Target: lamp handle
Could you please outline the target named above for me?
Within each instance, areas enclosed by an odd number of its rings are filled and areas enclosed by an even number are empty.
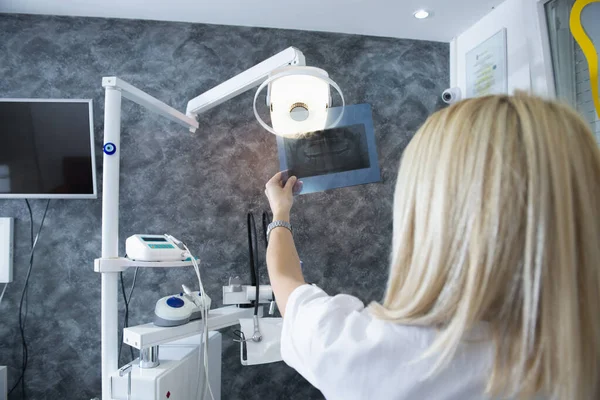
[[[265,87],[275,80],[288,76],[297,75],[311,76],[322,80],[327,83],[335,89],[341,97],[342,105],[342,109],[340,114],[336,120],[330,125],[322,129],[329,129],[337,126],[344,114],[345,108],[345,101],[343,93],[338,84],[330,78],[316,73],[309,70],[299,71],[290,70],[283,71],[272,76],[265,80],[258,88],[254,97],[253,106],[254,115],[261,126],[271,133],[277,135],[277,132],[260,117],[257,110],[257,100],[260,93]]]

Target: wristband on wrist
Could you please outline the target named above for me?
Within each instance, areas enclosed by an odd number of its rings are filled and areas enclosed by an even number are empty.
[[[288,221],[277,220],[272,222],[268,225],[267,232],[267,241],[269,241],[271,231],[276,228],[281,227],[288,229],[293,235],[293,230],[291,225]]]

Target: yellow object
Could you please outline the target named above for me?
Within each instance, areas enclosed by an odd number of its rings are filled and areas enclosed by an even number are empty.
[[[570,16],[570,29],[574,38],[581,48],[586,58],[589,68],[590,80],[592,96],[597,115],[600,119],[600,98],[598,86],[599,85],[598,76],[598,56],[593,43],[585,32],[581,23],[581,13],[586,5],[596,2],[600,2],[600,0],[577,0],[574,4]]]

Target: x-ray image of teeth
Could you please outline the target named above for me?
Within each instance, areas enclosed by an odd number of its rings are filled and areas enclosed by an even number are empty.
[[[280,169],[287,171],[286,176],[294,175],[303,180],[304,185],[300,195],[329,189],[375,182],[380,181],[380,173],[375,142],[371,109],[369,104],[356,105],[346,106],[342,119],[336,127],[310,133],[294,138],[277,137],[280,165]],[[330,120],[337,118],[341,109],[332,108],[330,112]]]
[[[298,139],[285,139],[285,146],[286,158],[288,162],[289,173],[301,178],[355,170],[370,167],[368,148],[364,126],[359,124],[350,126],[309,133]]]

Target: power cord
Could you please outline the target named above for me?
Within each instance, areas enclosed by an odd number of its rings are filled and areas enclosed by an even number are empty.
[[[34,235],[33,216],[32,209],[28,200],[26,198],[26,204],[29,212],[30,220],[30,235],[31,247],[33,247],[34,241]]]
[[[197,260],[191,252],[185,243],[177,240],[178,243],[185,249],[187,257],[189,257],[193,265],[198,281],[201,298],[202,298],[201,317],[203,321],[203,360],[205,380],[204,392],[201,399],[205,398],[207,393],[209,393],[212,400],[214,400],[214,396],[210,384],[208,372],[208,341],[209,337],[208,324],[208,317],[209,309],[208,302],[205,301],[206,296]],[[198,392],[200,385],[200,379],[197,382],[196,394]],[[176,240],[171,236],[169,237],[173,240]],[[184,287],[184,291],[186,291],[187,287]],[[202,361],[199,356],[199,362]]]
[[[268,212],[264,211],[263,210],[262,217],[263,236],[265,244],[265,249],[268,245],[268,235],[267,237],[269,215]]]
[[[252,284],[256,286],[256,299],[254,303],[255,334],[258,327],[257,322],[260,299],[259,278],[258,266],[259,262],[258,257],[258,239],[256,231],[255,221],[252,213],[247,213],[247,224],[249,247],[249,255],[251,278]],[[255,338],[246,339],[244,332],[239,329],[233,330],[234,341],[239,342],[242,347],[242,359],[247,361],[247,347],[246,342]],[[266,248],[268,245],[268,238],[267,234],[269,214],[265,211],[262,212],[262,220],[263,236]]]
[[[34,228],[33,219],[34,221],[32,209],[29,200],[25,199],[28,210],[30,218],[30,237],[31,249],[34,245]],[[28,289],[25,294],[24,309],[23,325],[25,326],[28,315]],[[28,348],[24,347],[23,350],[26,353],[25,358],[26,363],[28,359]],[[25,388],[24,376],[23,375],[22,386],[22,391],[24,394]]]
[[[28,291],[28,286],[31,275],[33,265],[35,248],[36,248],[46,217],[50,202],[50,199],[48,199],[40,225],[39,229],[34,239],[33,236],[33,215],[29,201],[25,200],[29,211],[30,219],[31,245],[31,250],[29,260],[29,266],[21,296],[19,306],[19,327],[22,345],[22,361],[21,374],[9,392],[9,396],[21,382],[22,392],[22,399],[26,399],[25,388],[25,377],[28,361],[28,350],[25,335],[27,308],[26,299]],[[25,304],[25,311],[23,314],[23,308]]]
[[[129,296],[126,295],[124,281],[123,276],[123,272],[120,272],[120,284],[125,306],[124,325],[123,323],[124,328],[129,327],[129,306],[135,286],[139,269],[140,268],[136,266],[132,282],[129,292]],[[122,339],[120,342],[118,354],[118,361],[120,359],[123,343]],[[135,359],[133,348],[129,345],[131,360]]]
[[[32,209],[29,200],[25,199],[28,210],[30,218],[30,237],[31,249],[34,245],[34,228],[33,219],[34,221]],[[24,309],[25,309],[24,313],[23,324],[25,326],[28,315],[28,289],[25,294]],[[25,360],[28,361],[28,349],[24,348],[23,347],[23,351],[27,351],[26,352]],[[25,385],[24,378],[23,376],[22,388],[23,394],[25,390]]]
[[[268,247],[268,234],[267,236],[269,222],[272,218],[270,214],[266,211],[263,211],[262,216],[263,237],[265,245],[265,268],[267,268],[266,265],[266,254]],[[273,293],[271,306],[269,308],[269,314],[273,314],[274,313],[273,302],[275,301],[275,297]]]
[[[27,199],[25,199],[25,203],[29,212],[29,236],[31,244],[31,248],[33,249],[33,244],[35,239],[33,232],[33,212],[31,209],[31,205]],[[29,314],[29,288],[25,293],[25,310],[23,320],[23,327],[27,322],[27,317]],[[23,355],[24,361],[23,361],[26,365],[29,358],[29,350],[26,345],[23,348]],[[22,375],[21,390],[23,394],[23,398],[25,398],[25,377],[26,376]],[[19,309],[19,318],[21,318],[21,309]],[[22,325],[19,321],[19,327]]]
[[[258,316],[259,302],[259,283],[258,262],[259,264],[258,255],[258,236],[257,236],[255,220],[253,215],[251,212],[247,214],[247,227],[249,251],[249,257],[251,276],[252,274],[251,281],[255,288],[254,316]]]
[[[26,343],[22,334],[22,359],[21,374],[13,387],[9,393],[9,395],[15,390],[20,380],[22,384],[22,393],[23,399],[25,396],[24,368],[26,368],[26,364],[28,356]],[[30,231],[30,246],[33,251],[34,244],[34,231],[33,214],[31,206],[28,200],[26,198],[25,202],[29,213]],[[19,327],[21,331],[21,320],[23,299],[22,298],[19,310]],[[25,314],[26,316],[28,311],[27,302],[27,297],[28,292],[24,286],[25,296]]]

